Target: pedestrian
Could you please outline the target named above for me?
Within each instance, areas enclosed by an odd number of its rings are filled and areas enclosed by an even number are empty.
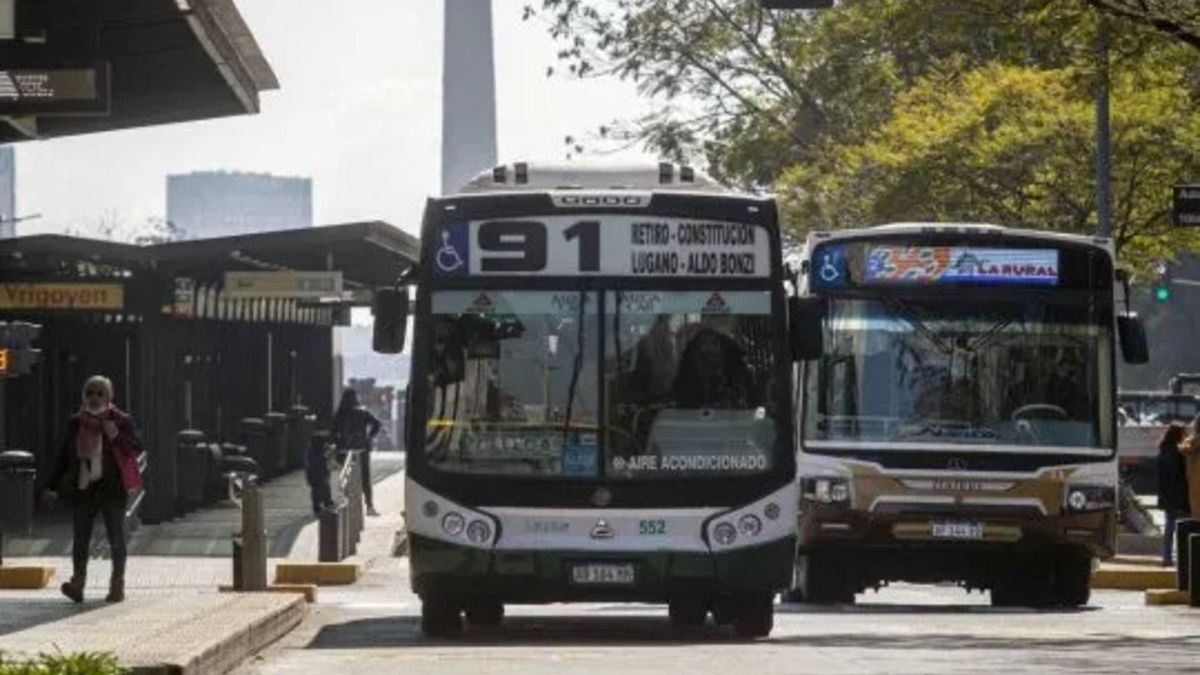
[[[1190,513],[1194,516],[1200,516],[1200,415],[1197,415],[1190,425],[1189,434],[1180,444],[1179,449],[1185,460],[1188,503]]]
[[[1158,483],[1158,507],[1164,512],[1165,522],[1162,546],[1162,563],[1166,568],[1173,565],[1173,544],[1175,537],[1175,527],[1178,520],[1187,517],[1190,512],[1188,485],[1185,462],[1180,446],[1186,435],[1187,428],[1181,422],[1172,422],[1165,431],[1159,443],[1157,463]]]
[[[128,491],[140,489],[140,477],[136,462],[143,449],[130,416],[113,406],[113,386],[108,378],[96,375],[85,382],[81,408],[69,418],[66,434],[49,478],[46,498],[52,501],[61,496],[71,503],[73,515],[73,575],[61,588],[61,593],[78,604],[83,601],[94,520],[98,514],[102,517],[112,556],[111,580],[106,602],[115,603],[124,601],[126,559],[127,555],[125,533],[126,499]]]
[[[357,391],[346,388],[333,419],[333,434],[335,446],[340,451],[357,450],[361,469],[362,489],[369,516],[379,516],[374,506],[371,476],[371,453],[373,440],[382,428],[380,421],[359,402]]]

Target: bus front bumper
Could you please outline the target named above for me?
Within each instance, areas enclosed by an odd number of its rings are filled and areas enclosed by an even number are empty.
[[[527,604],[575,601],[667,602],[671,597],[688,596],[720,597],[778,592],[787,589],[791,582],[796,540],[792,537],[717,554],[663,551],[626,553],[555,550],[537,551],[500,551],[476,549],[409,534],[411,589],[420,596],[486,596],[506,603]],[[572,571],[576,566],[592,564],[633,565],[633,582],[600,584],[579,584],[572,579]]]

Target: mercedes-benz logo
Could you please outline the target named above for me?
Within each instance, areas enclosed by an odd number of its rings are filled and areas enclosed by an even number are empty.
[[[592,539],[610,539],[614,537],[614,532],[604,519],[599,519],[591,530],[590,535]]]
[[[603,487],[598,487],[592,494],[590,500],[592,504],[597,507],[606,507],[611,503],[612,495],[608,489]]]
[[[964,471],[968,469],[968,465],[965,459],[958,457],[950,459],[947,463],[946,470],[957,471]]]

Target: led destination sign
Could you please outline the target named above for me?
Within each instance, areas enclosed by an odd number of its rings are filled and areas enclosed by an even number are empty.
[[[866,268],[866,282],[870,284],[941,284],[964,283],[987,285],[1056,285],[1058,281],[1058,251],[1045,249],[1016,249],[957,247],[876,246],[868,250]]]

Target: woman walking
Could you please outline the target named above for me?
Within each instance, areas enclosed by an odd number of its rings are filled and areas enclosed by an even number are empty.
[[[359,402],[357,392],[352,389],[345,389],[333,420],[333,438],[335,446],[338,450],[358,450],[361,470],[362,488],[368,516],[379,516],[374,507],[370,459],[373,441],[381,429],[381,422]]]
[[[1190,511],[1188,493],[1188,485],[1184,457],[1181,452],[1181,444],[1185,437],[1186,428],[1181,422],[1173,422],[1168,426],[1159,443],[1157,463],[1158,481],[1158,507],[1164,512],[1165,520],[1162,547],[1162,563],[1166,568],[1173,565],[1173,545],[1175,538],[1175,527],[1178,520],[1187,517]]]
[[[107,377],[93,376],[84,384],[82,408],[69,419],[66,435],[50,478],[47,497],[52,500],[60,494],[71,503],[73,514],[73,573],[71,579],[61,586],[62,593],[76,603],[83,602],[93,526],[96,516],[102,516],[112,556],[111,580],[106,601],[112,603],[124,601],[126,554],[125,526],[126,492],[140,487],[140,475],[136,474],[136,461],[143,450],[130,417],[113,405],[113,385]]]

